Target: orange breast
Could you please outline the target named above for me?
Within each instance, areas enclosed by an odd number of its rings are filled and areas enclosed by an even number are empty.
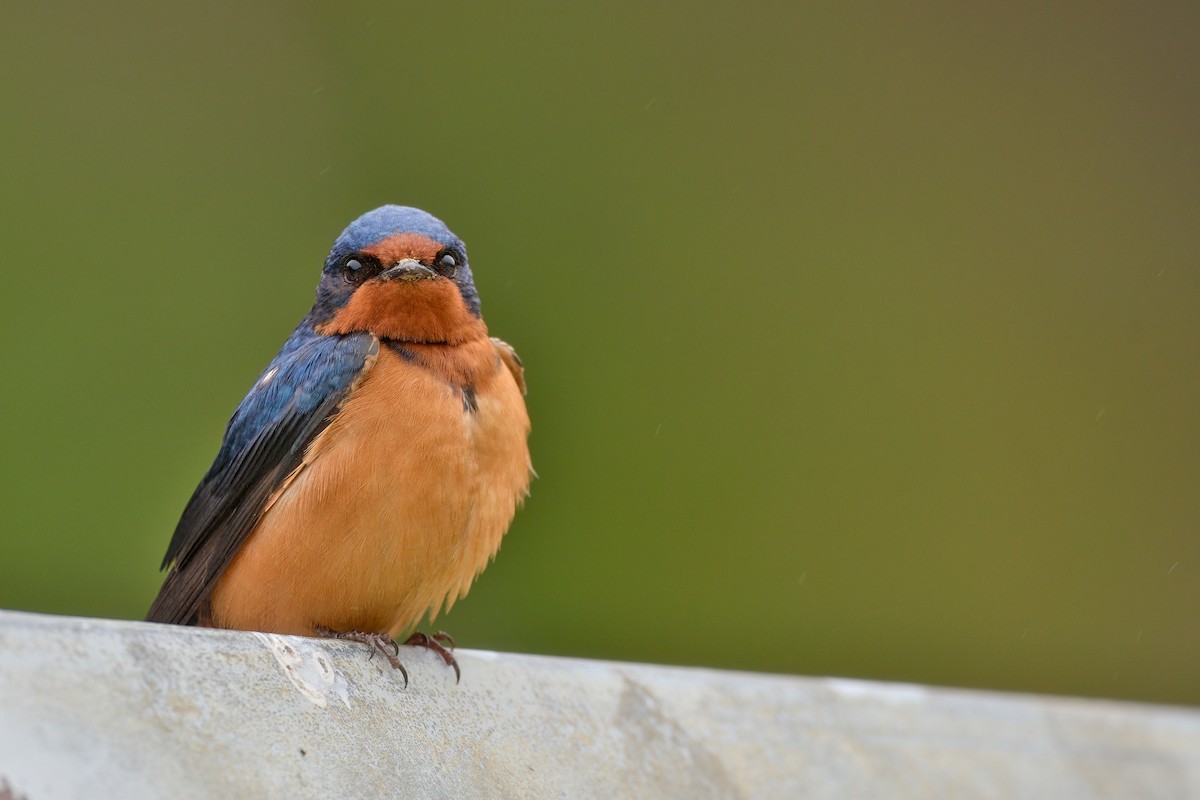
[[[463,347],[461,372],[475,377],[474,411],[466,408],[460,388],[381,345],[379,359],[336,418],[311,445],[301,468],[276,496],[253,533],[219,581],[212,595],[213,623],[223,627],[310,635],[315,627],[400,634],[461,597],[495,552],[529,484],[528,418],[517,382],[489,341],[486,347]]]

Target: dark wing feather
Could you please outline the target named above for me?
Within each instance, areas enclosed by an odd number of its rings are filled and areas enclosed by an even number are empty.
[[[184,510],[162,563],[170,571],[147,616],[148,621],[195,625],[217,580],[253,529],[272,494],[301,462],[306,448],[327,425],[377,352],[378,342],[372,335],[328,336],[317,334],[306,322],[295,331],[236,410],[227,429],[218,455]]]

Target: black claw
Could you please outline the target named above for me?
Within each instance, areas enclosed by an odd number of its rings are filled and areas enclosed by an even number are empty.
[[[368,660],[372,660],[377,653],[385,657],[391,666],[403,675],[405,688],[409,683],[409,674],[399,659],[400,645],[396,640],[385,634],[357,631],[347,631],[341,632],[320,626],[315,626],[314,631],[318,636],[362,643],[367,646],[370,652]],[[457,683],[461,682],[461,669],[456,659],[450,651],[454,648],[456,643],[452,636],[444,631],[438,631],[432,634],[414,633],[404,642],[405,645],[423,647],[432,651],[441,657],[445,664],[454,670]]]
[[[406,640],[405,645],[423,647],[432,651],[439,655],[447,666],[453,667],[456,675],[456,684],[461,681],[461,671],[456,659],[442,642],[443,639],[450,641],[450,647],[454,647],[454,639],[441,630],[436,633],[429,635],[419,632],[414,633]]]
[[[369,648],[370,654],[367,660],[372,660],[377,652],[387,659],[391,667],[400,671],[404,679],[404,684],[407,689],[409,681],[409,674],[398,658],[399,652],[399,644],[387,634],[356,631],[339,632],[322,626],[315,626],[314,632],[323,637],[356,642],[364,644]]]

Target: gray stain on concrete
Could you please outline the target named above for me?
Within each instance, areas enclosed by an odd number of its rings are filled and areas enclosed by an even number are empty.
[[[647,787],[651,794],[641,796],[693,798],[699,800],[710,798],[741,798],[719,758],[666,713],[652,693],[632,679],[625,675],[623,690],[614,722],[624,735],[624,753],[631,775],[652,776],[655,785]]]

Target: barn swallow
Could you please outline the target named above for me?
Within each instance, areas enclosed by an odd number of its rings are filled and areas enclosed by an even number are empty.
[[[464,243],[439,220],[415,207],[384,206],[360,216],[337,238],[325,262],[313,306],[234,412],[217,456],[185,508],[162,562],[168,574],[146,617],[149,621],[311,636],[333,636],[365,642],[405,674],[394,639],[460,599],[495,553],[529,487],[531,473],[523,366],[512,347],[488,335]],[[415,634],[407,642],[436,650],[457,671],[444,634]]]

